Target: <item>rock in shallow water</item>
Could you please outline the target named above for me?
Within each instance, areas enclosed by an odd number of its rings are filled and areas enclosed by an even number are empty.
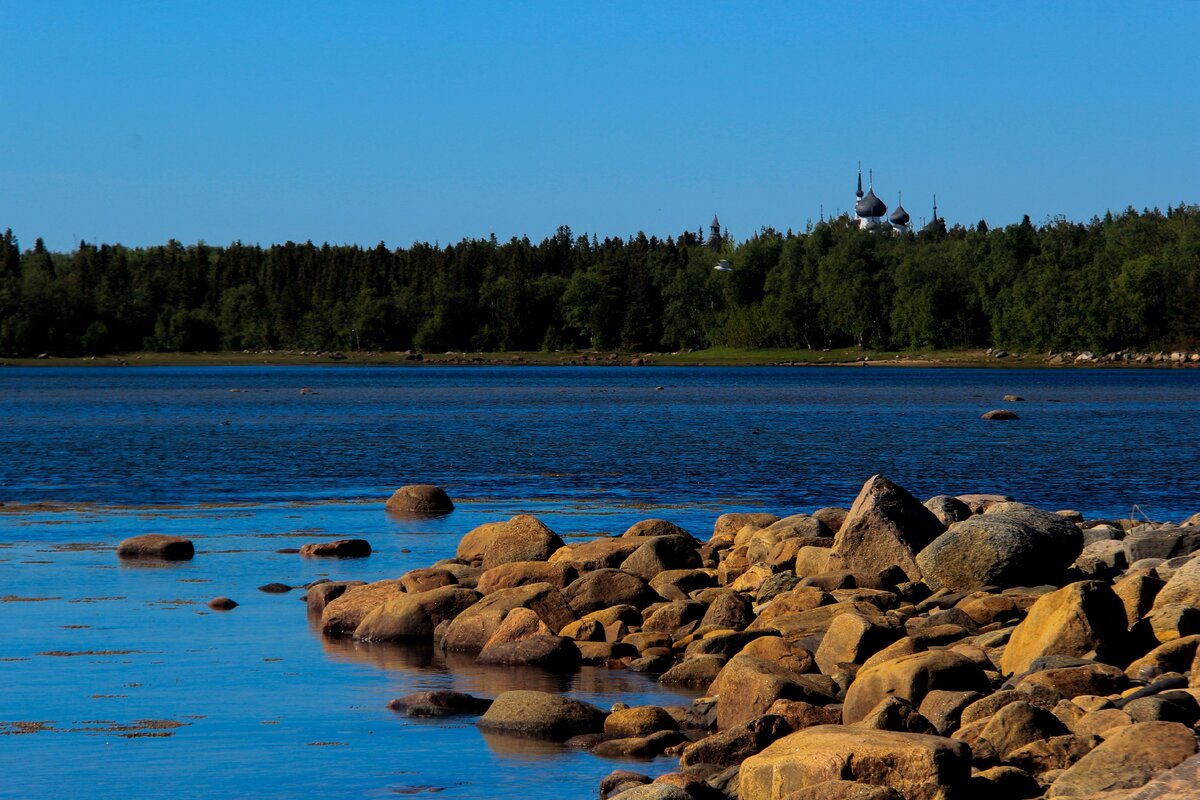
[[[416,484],[402,487],[396,490],[386,503],[387,511],[399,514],[444,514],[454,510],[454,504],[442,488],[434,485],[424,484]]]
[[[579,701],[549,693],[526,690],[514,690],[501,693],[477,723],[479,727],[485,730],[564,741],[579,734],[601,732],[607,715],[595,706]]]
[[[300,549],[300,556],[305,557],[319,557],[360,558],[370,556],[372,550],[368,541],[361,539],[343,539],[334,541],[304,544]]]
[[[123,540],[117,547],[118,557],[124,559],[148,559],[172,561],[189,560],[194,557],[194,544],[186,538],[161,534],[145,534]]]

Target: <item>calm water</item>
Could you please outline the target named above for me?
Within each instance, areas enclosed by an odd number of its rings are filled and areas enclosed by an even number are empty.
[[[1200,510],[1200,371],[1035,371],[823,369],[301,368],[0,369],[0,502],[95,503],[66,510],[0,514],[0,763],[0,797],[123,797],[386,797],[442,789],[438,797],[543,798],[594,796],[599,778],[616,767],[665,772],[676,762],[610,762],[552,745],[481,734],[466,721],[413,722],[386,711],[387,699],[411,691],[445,686],[487,695],[518,686],[548,688],[595,702],[689,702],[639,675],[590,669],[570,678],[444,662],[428,651],[326,643],[310,629],[298,593],[268,596],[254,588],[273,580],[296,585],[319,577],[377,579],[451,555],[459,535],[481,522],[532,511],[565,536],[617,532],[638,519],[663,515],[703,536],[722,509],[758,508],[785,513],[850,502],[867,475],[882,471],[918,495],[998,490],[1047,508],[1075,507],[1090,516],[1126,516],[1135,503],[1156,519],[1178,519]],[[199,554],[188,564],[155,568],[118,565],[113,551],[117,540],[141,532],[179,533],[195,540]],[[416,480],[442,483],[461,504],[449,517],[421,522],[390,520],[381,503],[393,487]],[[353,535],[369,538],[377,553],[364,561],[313,562],[274,552],[304,542]],[[1024,395],[1017,423],[984,423],[977,418],[1009,392]],[[243,604],[228,614],[209,613],[204,603],[221,594]]]

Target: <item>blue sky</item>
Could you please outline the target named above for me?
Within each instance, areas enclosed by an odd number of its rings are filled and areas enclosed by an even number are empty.
[[[1060,215],[1083,220],[1112,209],[1200,202],[1200,82],[1196,78],[1195,39],[1200,33],[1200,3],[509,3],[0,2],[5,44],[0,49],[0,228],[12,227],[26,247],[40,234],[52,248],[67,249],[80,239],[142,245],[174,239],[215,243],[306,240],[403,246],[417,240],[550,235],[559,224],[603,235],[669,234],[706,225],[715,209],[733,235],[743,239],[764,224],[786,230],[851,203],[857,161],[875,170],[877,191],[891,207],[899,189],[913,218],[928,216],[932,192],[949,221],[1002,223]]]

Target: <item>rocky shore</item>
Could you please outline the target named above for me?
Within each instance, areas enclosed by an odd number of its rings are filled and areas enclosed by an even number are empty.
[[[921,502],[882,475],[869,478],[850,510],[832,507],[782,518],[766,513],[724,513],[704,541],[666,520],[644,520],[618,536],[567,542],[531,515],[483,525],[463,535],[453,556],[390,580],[326,582],[309,587],[306,606],[325,636],[384,643],[425,642],[496,666],[527,665],[568,672],[583,664],[637,671],[706,693],[688,707],[599,707],[538,691],[507,691],[492,699],[433,691],[391,700],[396,712],[420,716],[475,715],[482,730],[561,741],[624,762],[598,787],[601,799],[904,800],[1095,797],[1117,800],[1200,797],[1196,728],[1200,711],[1200,514],[1176,524],[1083,518],[1077,511],[1043,511],[998,495],[940,496]],[[430,502],[453,508],[433,487],[405,487],[388,506],[391,512],[429,513]],[[679,769],[652,780],[628,760],[677,756]]]

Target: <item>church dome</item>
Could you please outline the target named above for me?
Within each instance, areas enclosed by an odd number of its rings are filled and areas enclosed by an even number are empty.
[[[894,212],[890,217],[890,221],[894,224],[899,225],[907,225],[910,221],[910,216],[905,210],[902,205],[898,205]]]
[[[869,189],[866,195],[855,204],[855,211],[858,217],[881,217],[886,213],[887,209],[886,205],[874,194],[873,189]]]

